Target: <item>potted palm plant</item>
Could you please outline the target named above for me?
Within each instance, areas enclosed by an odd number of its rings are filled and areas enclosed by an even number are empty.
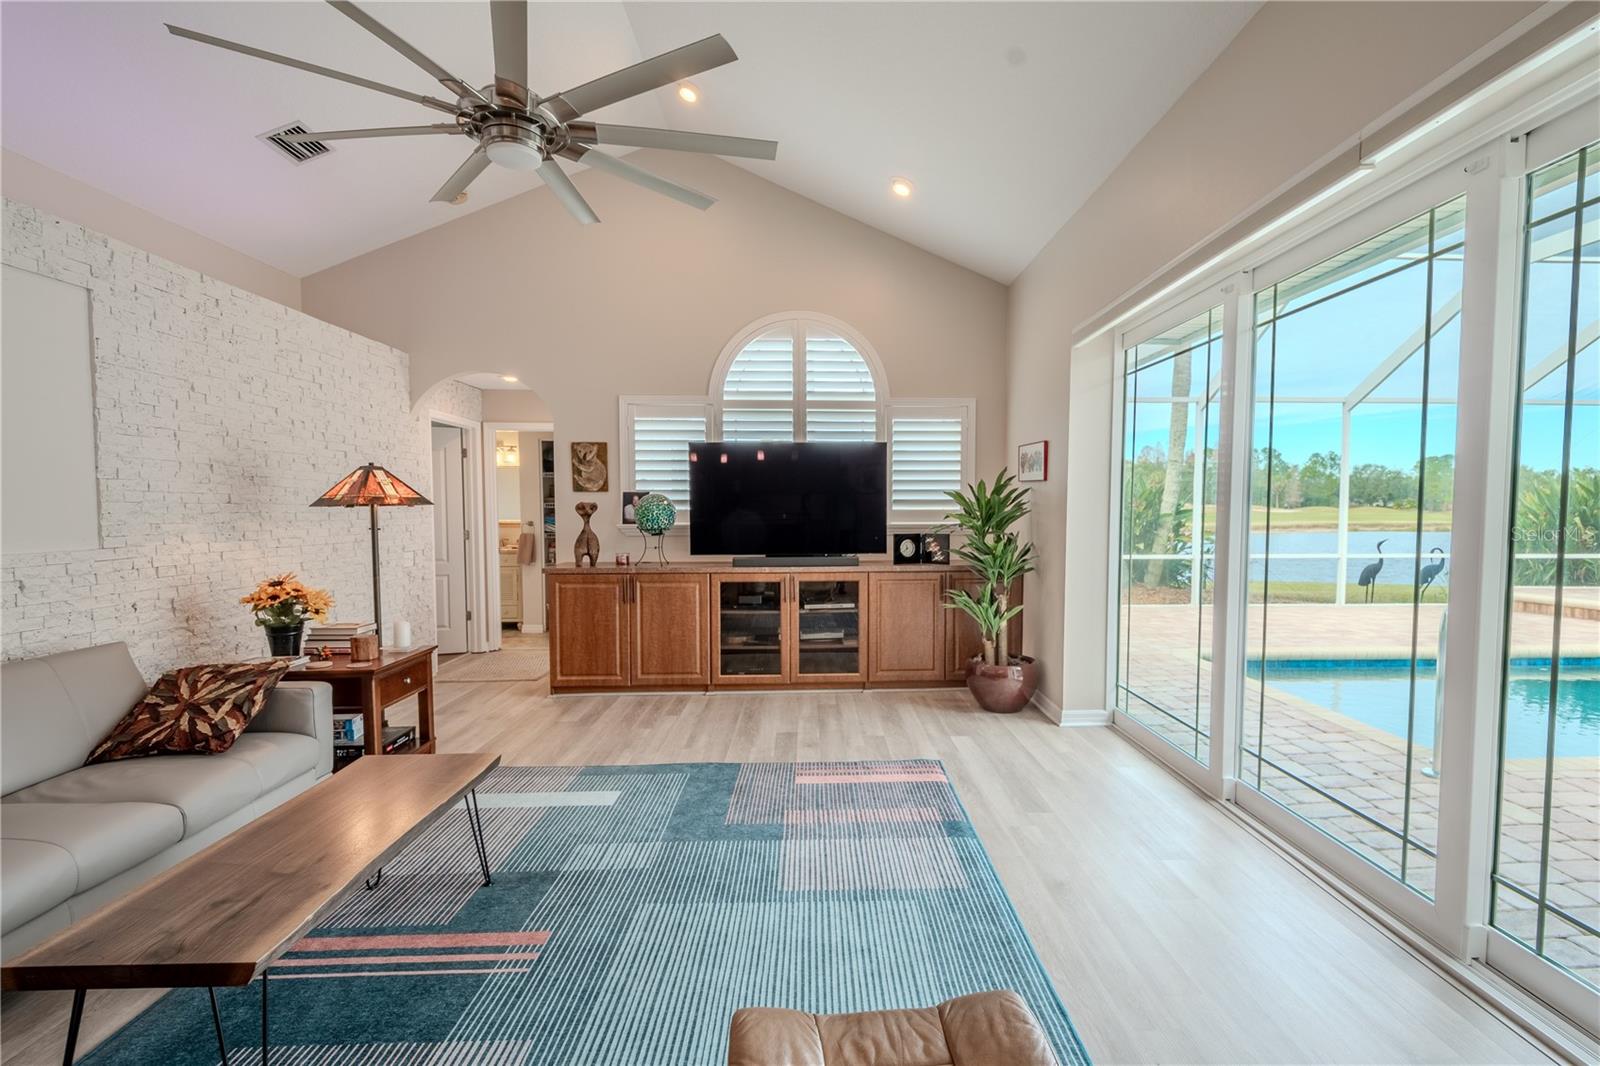
[[[1014,713],[1028,705],[1038,685],[1038,667],[1032,657],[1010,654],[1007,625],[1024,607],[1009,603],[1012,583],[1034,570],[1034,544],[1022,542],[1013,528],[1030,510],[1029,493],[1003,468],[991,488],[981,480],[964,491],[946,491],[958,509],[949,514],[953,528],[965,537],[952,553],[970,566],[983,581],[976,597],[966,590],[949,590],[947,608],[964,611],[979,627],[983,652],[968,662],[965,682],[981,707],[994,713]]]

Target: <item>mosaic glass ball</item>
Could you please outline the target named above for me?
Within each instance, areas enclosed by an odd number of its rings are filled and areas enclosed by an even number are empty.
[[[676,509],[668,497],[660,493],[649,493],[638,500],[635,506],[635,521],[638,528],[645,534],[654,535],[664,534],[675,526],[676,518]]]

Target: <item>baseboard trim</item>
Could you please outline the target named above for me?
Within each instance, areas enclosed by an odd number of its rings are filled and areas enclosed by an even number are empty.
[[[1059,723],[1064,727],[1078,727],[1095,726],[1110,727],[1112,719],[1111,712],[1106,709],[1076,709],[1062,711]]]
[[[1110,713],[1099,709],[1078,710],[1064,710],[1053,700],[1040,691],[1036,691],[1029,704],[1055,723],[1063,727],[1101,726],[1110,724]]]
[[[520,632],[525,633],[540,633],[544,632],[544,625],[537,623],[519,623],[517,627]]]

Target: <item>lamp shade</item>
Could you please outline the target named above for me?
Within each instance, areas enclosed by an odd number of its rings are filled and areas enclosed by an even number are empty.
[[[352,507],[373,505],[380,506],[411,506],[432,505],[429,500],[381,466],[369,463],[359,467],[347,475],[313,502],[312,506],[331,506]]]

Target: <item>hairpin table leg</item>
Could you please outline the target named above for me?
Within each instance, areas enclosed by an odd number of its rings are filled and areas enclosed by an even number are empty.
[[[482,823],[481,809],[478,804],[475,789],[470,789],[464,799],[467,809],[469,824],[482,871],[484,886],[489,886],[492,882]]]
[[[268,993],[268,972],[263,971],[261,977],[262,982],[261,993],[261,1066],[268,1066],[268,1060],[270,1047],[269,1032]]]
[[[68,1027],[64,1057],[64,1066],[72,1066],[75,1056],[76,1045],[80,1030],[86,993],[85,989],[74,989]]]
[[[216,996],[214,987],[208,987],[208,993],[210,1000],[210,1005],[219,1051],[221,1066],[229,1066],[226,1045]]]

